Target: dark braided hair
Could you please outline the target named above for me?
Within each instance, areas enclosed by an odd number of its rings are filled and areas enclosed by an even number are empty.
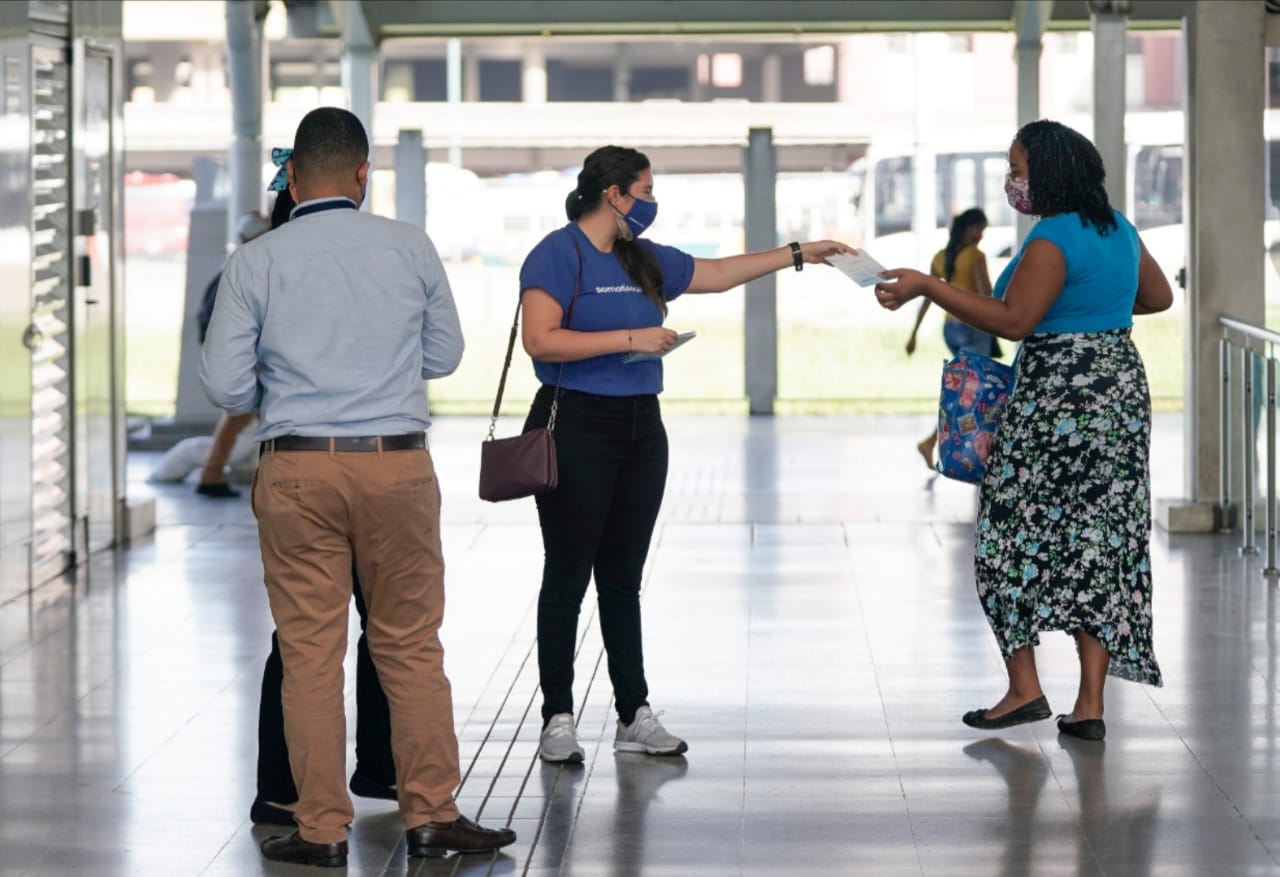
[[[955,271],[955,266],[958,255],[964,248],[964,239],[967,232],[973,226],[988,226],[987,215],[979,208],[974,207],[964,211],[955,217],[950,227],[949,240],[945,250],[944,261],[944,279],[950,283]]]
[[[569,194],[566,200],[566,213],[570,221],[574,221],[602,204],[604,190],[615,184],[625,195],[644,170],[650,169],[650,163],[646,156],[633,149],[615,146],[604,146],[588,155],[578,176],[577,188]],[[627,274],[639,285],[644,294],[665,317],[667,308],[660,265],[652,253],[637,242],[620,237],[615,240],[614,251]]]
[[[287,187],[277,193],[270,217],[270,227],[272,231],[290,220],[291,213],[296,204]]]
[[[1027,150],[1032,214],[1041,217],[1069,213],[1079,213],[1082,226],[1093,225],[1100,235],[1106,235],[1117,223],[1104,186],[1105,170],[1100,153],[1090,141],[1074,129],[1050,120],[1040,120],[1026,124],[1017,132],[1016,139]]]

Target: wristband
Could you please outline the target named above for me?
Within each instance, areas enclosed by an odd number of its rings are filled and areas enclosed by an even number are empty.
[[[794,241],[789,243],[791,251],[794,266],[796,271],[802,271],[804,263],[802,249],[799,243]]]

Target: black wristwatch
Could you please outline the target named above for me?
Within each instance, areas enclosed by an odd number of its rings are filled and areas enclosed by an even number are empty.
[[[796,271],[802,271],[804,263],[802,249],[800,244],[794,241],[789,243],[794,265]]]

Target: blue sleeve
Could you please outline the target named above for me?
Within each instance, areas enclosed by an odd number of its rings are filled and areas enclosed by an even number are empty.
[[[568,235],[560,232],[553,232],[546,237],[529,253],[521,267],[519,278],[521,294],[529,288],[540,288],[549,294],[567,311],[573,297],[578,275],[578,257],[573,247],[573,241]]]
[[[692,279],[694,268],[694,261],[691,255],[676,248],[643,240],[638,242],[657,258],[663,278],[664,296],[668,301],[677,297],[688,289]]]
[[[1062,252],[1064,259],[1068,258],[1072,245],[1078,241],[1080,236],[1080,217],[1077,213],[1058,215],[1041,219],[1030,230],[1022,246],[1023,252],[1033,240],[1042,239],[1052,244]]]

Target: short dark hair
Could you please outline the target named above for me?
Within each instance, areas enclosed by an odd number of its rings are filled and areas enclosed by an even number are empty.
[[[307,113],[299,123],[295,136],[292,157],[295,177],[314,179],[340,176],[352,171],[368,160],[369,142],[366,132],[358,117],[344,109],[333,107],[321,107]]]
[[[1093,225],[1101,236],[1118,226],[1104,186],[1105,168],[1100,153],[1088,139],[1070,127],[1051,120],[1038,120],[1025,125],[1017,132],[1016,139],[1027,150],[1031,212],[1037,216],[1051,216],[1066,213],[1079,213],[1083,225]]]

